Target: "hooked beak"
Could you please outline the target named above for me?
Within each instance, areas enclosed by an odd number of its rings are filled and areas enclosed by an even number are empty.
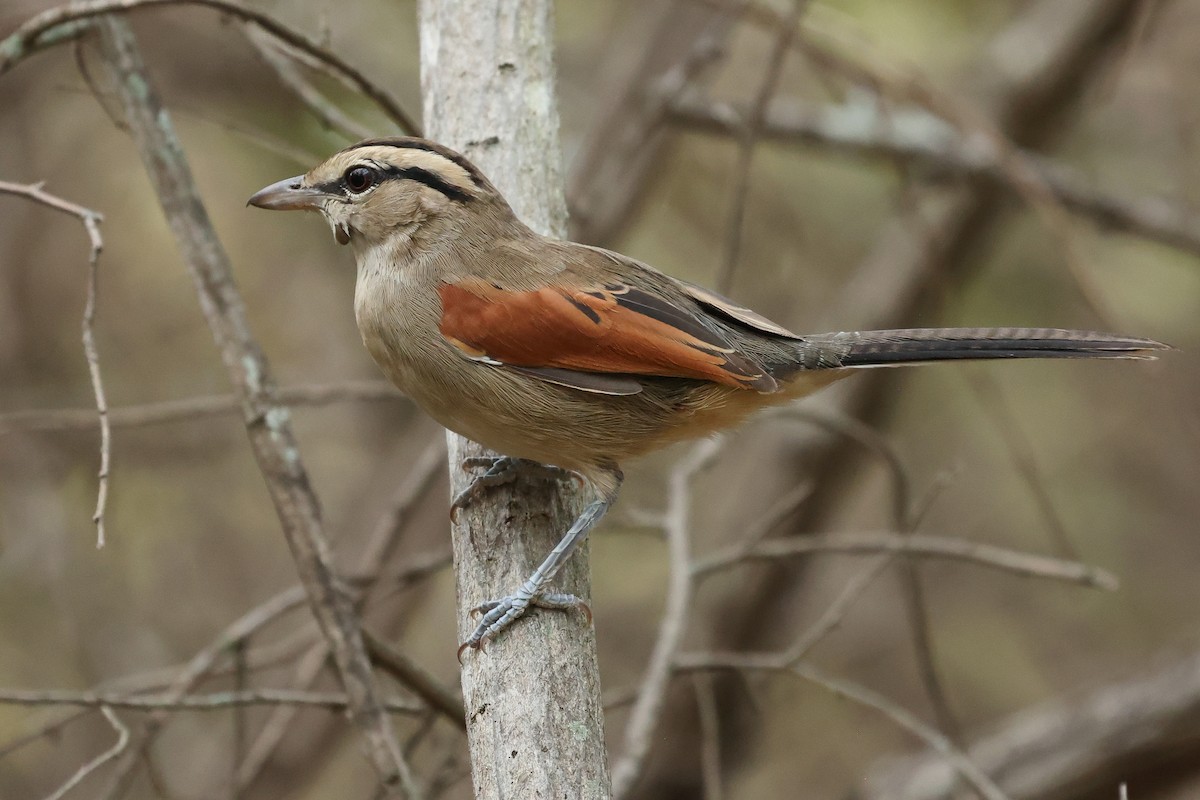
[[[322,200],[327,197],[326,193],[314,188],[303,186],[303,176],[297,176],[279,181],[260,190],[248,199],[248,205],[270,210],[320,210]]]

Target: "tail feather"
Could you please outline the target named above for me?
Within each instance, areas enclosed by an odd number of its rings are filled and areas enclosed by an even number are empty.
[[[804,343],[816,349],[805,353],[803,368],[884,366],[934,361],[968,359],[1059,358],[1154,359],[1157,353],[1171,348],[1155,340],[1120,336],[1105,333],[1054,329],[1002,328],[933,328],[835,333],[804,337]]]

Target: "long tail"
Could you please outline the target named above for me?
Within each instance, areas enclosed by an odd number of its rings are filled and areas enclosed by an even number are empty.
[[[933,328],[834,333],[803,337],[805,345],[802,368],[857,367],[884,366],[961,359],[1063,358],[1154,359],[1157,353],[1172,348],[1154,340],[1113,335],[1105,333],[1052,329],[1004,328]]]

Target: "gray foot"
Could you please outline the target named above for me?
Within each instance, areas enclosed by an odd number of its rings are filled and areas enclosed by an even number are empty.
[[[464,651],[468,649],[482,650],[486,642],[504,630],[526,613],[529,607],[566,611],[577,609],[584,612],[590,625],[592,615],[589,606],[581,599],[573,594],[557,593],[547,593],[531,597],[526,593],[523,586],[518,592],[500,599],[486,601],[472,609],[472,613],[483,614],[478,626],[468,639],[461,644],[457,653],[460,663]]]

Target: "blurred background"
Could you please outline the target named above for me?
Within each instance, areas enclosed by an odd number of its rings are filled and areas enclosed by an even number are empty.
[[[896,326],[1015,325],[1110,329],[1178,346],[1160,361],[936,366],[853,378],[805,406],[866,421],[904,467],[913,530],[1083,562],[1113,572],[1121,588],[1105,591],[944,561],[882,572],[808,657],[825,672],[864,684],[964,745],[991,745],[978,759],[1017,798],[1116,798],[1121,780],[1135,799],[1200,797],[1200,415],[1200,82],[1200,3],[1193,0],[929,0],[920,4],[830,0],[808,4],[779,70],[770,67],[791,6],[781,2],[563,0],[557,5],[559,92],[574,237],[640,258],[673,275],[713,286],[798,332]],[[105,214],[95,333],[114,426],[107,546],[95,548],[98,432],[80,332],[87,283],[87,238],[77,221],[15,196],[0,195],[0,690],[159,690],[234,620],[297,583],[291,560],[236,411],[222,398],[231,390],[187,275],[129,137],[115,125],[96,46],[84,39],[33,55],[0,77],[0,181],[30,183]],[[244,208],[252,191],[307,168],[363,133],[397,132],[369,102],[212,9],[170,6],[130,14],[236,273],[254,330],[282,386],[293,388],[295,423],[340,564],[349,574],[384,574],[364,611],[367,623],[453,687],[458,686],[441,431],[401,398],[383,391],[352,320],[353,262],[321,222]],[[910,778],[923,743],[882,716],[787,675],[706,681],[698,696],[690,676],[676,679],[637,798],[946,797]],[[715,465],[694,480],[692,546],[700,557],[740,541],[762,523],[770,536],[896,530],[891,472],[870,450],[809,421],[770,417],[729,436]],[[334,711],[257,706],[245,711],[171,712],[118,793],[110,764],[74,795],[195,798],[371,797],[373,777],[353,732]],[[595,611],[613,760],[619,756],[627,713],[620,699],[637,684],[656,635],[668,567],[663,537],[636,513],[662,509],[668,471],[686,448],[633,464],[619,511],[592,537]],[[785,564],[738,566],[701,583],[684,649],[779,650],[815,622],[864,566],[862,556],[821,554]],[[417,113],[421,106],[414,2],[255,2],[251,5],[311,34]],[[100,713],[0,703],[0,799],[44,797],[115,739]],[[202,688],[336,689],[307,608],[299,606],[221,657]],[[461,733],[442,719],[397,717],[433,795],[470,797]],[[352,120],[329,125],[296,96],[296,75]],[[52,3],[11,0],[0,9],[0,37]],[[1085,752],[1076,767],[1021,771],[1022,765],[1070,744]],[[381,530],[397,543],[387,563],[369,563]],[[145,713],[121,710],[125,723],[142,725]]]

